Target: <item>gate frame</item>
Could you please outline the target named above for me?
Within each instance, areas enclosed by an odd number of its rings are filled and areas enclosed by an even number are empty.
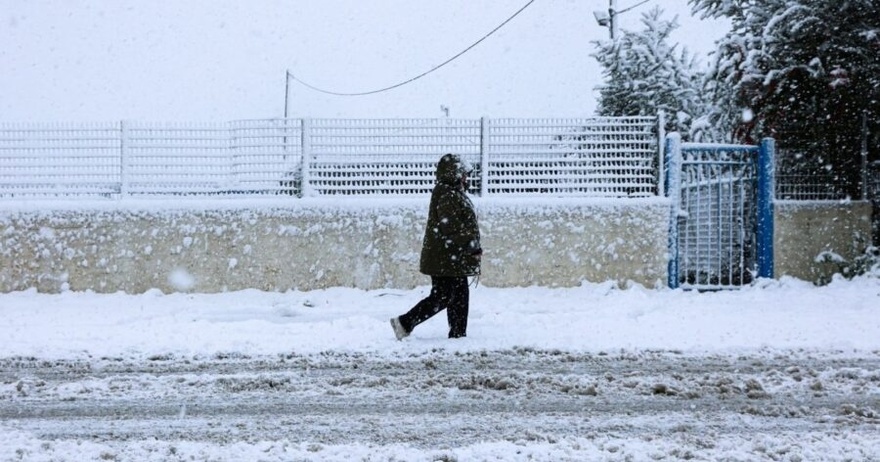
[[[670,207],[668,241],[669,256],[668,269],[668,286],[672,289],[680,288],[680,246],[679,220],[687,214],[681,208],[681,197],[683,157],[683,150],[744,151],[754,155],[757,175],[754,186],[756,194],[756,277],[761,278],[774,278],[774,210],[775,188],[775,140],[771,138],[764,138],[759,145],[710,144],[706,143],[682,143],[680,133],[673,132],[666,135],[665,144],[666,181],[664,191],[665,196],[670,199]],[[717,289],[732,288],[736,286],[718,285]]]

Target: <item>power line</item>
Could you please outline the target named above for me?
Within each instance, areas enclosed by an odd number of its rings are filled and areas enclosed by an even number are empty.
[[[644,0],[637,4],[630,6],[630,7],[620,11],[616,11],[615,14],[621,14],[629,11],[648,2],[649,0]]]
[[[443,67],[472,49],[496,32],[512,20],[533,3],[536,0],[529,0],[526,4],[503,22],[481,38],[462,51],[436,66],[423,73],[409,79],[393,85],[379,89],[370,91],[349,93],[345,92],[340,92],[323,89],[308,83],[298,78],[287,69],[287,78],[292,79],[306,87],[318,92],[338,96],[363,96],[382,92],[397,88],[410,83],[423,77]]]

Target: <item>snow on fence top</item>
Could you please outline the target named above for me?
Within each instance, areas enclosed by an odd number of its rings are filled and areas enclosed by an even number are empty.
[[[0,198],[111,197],[178,195],[265,195],[288,194],[298,196],[428,194],[433,186],[436,161],[447,152],[459,153],[476,167],[471,188],[482,195],[539,195],[609,197],[641,197],[657,195],[658,162],[657,121],[656,117],[625,117],[619,118],[556,119],[280,119],[235,121],[224,123],[160,123],[126,122],[95,124],[0,124]]]

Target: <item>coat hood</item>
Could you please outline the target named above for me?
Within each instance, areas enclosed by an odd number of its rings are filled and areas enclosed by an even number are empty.
[[[436,177],[437,182],[452,185],[456,185],[460,183],[462,177],[465,173],[469,173],[473,171],[473,167],[459,156],[451,153],[443,156],[437,164]]]

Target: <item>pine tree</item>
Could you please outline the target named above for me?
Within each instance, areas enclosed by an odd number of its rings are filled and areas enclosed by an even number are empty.
[[[618,40],[596,42],[597,50],[593,55],[602,66],[606,82],[600,89],[598,115],[609,116],[657,115],[661,111],[667,115],[666,131],[678,131],[687,136],[693,121],[703,110],[700,90],[701,74],[696,69],[698,64],[696,58],[685,49],[679,51],[677,45],[668,44],[670,34],[678,27],[676,18],[670,21],[662,19],[663,9],[656,7],[642,15],[643,30],[638,32],[623,31]]]
[[[804,160],[835,172],[844,191],[854,196],[858,192],[862,119],[877,121],[880,117],[880,0],[762,0],[689,0],[694,10],[706,17],[728,17],[732,23],[732,30],[719,44],[719,48],[707,81],[707,92],[713,96],[714,109],[703,119],[726,134],[726,140],[752,142],[766,136],[776,137],[781,145],[797,149]]]

